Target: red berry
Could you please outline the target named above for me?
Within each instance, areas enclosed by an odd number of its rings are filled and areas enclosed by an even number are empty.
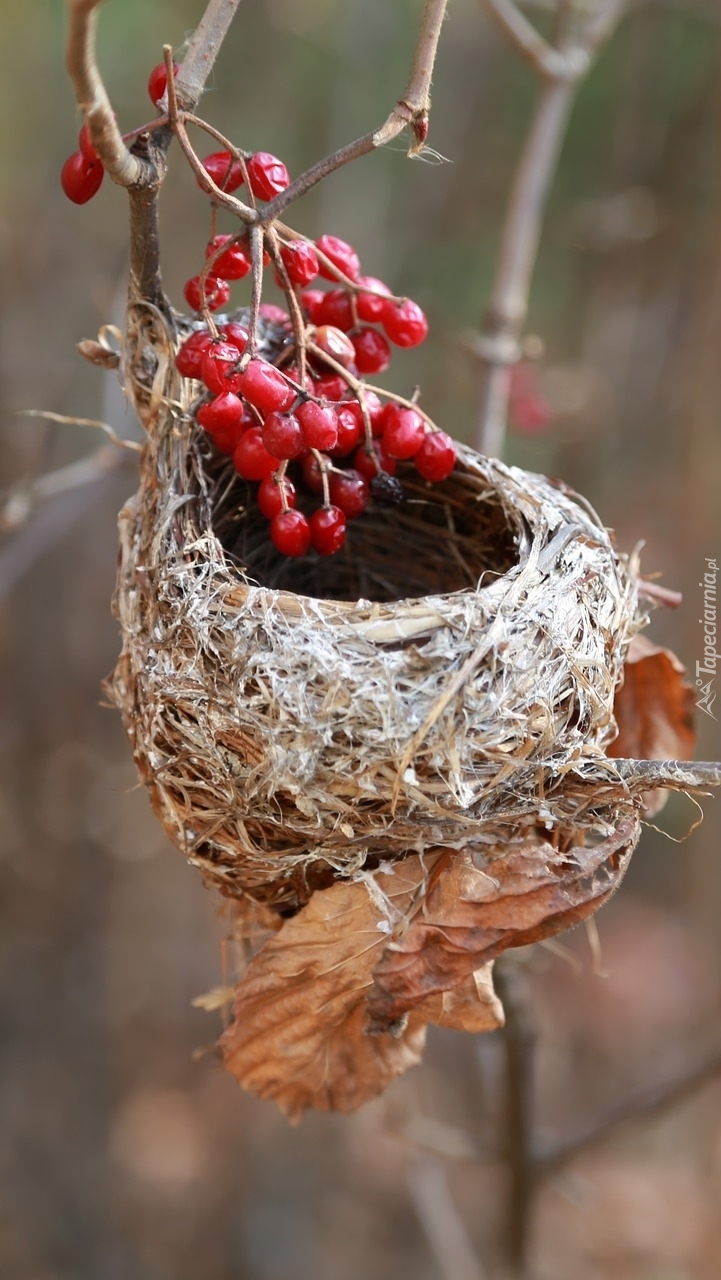
[[[289,321],[289,316],[287,311],[273,303],[261,303],[259,309],[259,315],[268,322],[276,324],[287,324]]]
[[[328,258],[337,269],[352,280],[356,280],[360,270],[360,261],[357,253],[351,245],[339,238],[329,235],[323,235],[316,242],[318,250]],[[337,275],[321,262],[319,268],[320,275],[329,280],[337,280]]]
[[[281,488],[284,492],[287,507],[295,507],[296,493],[295,487],[291,480],[286,477],[280,478],[274,474],[263,477],[257,492],[257,503],[262,515],[270,521],[284,509]]]
[[[240,427],[243,411],[242,401],[230,391],[225,391],[218,395],[212,400],[201,405],[197,412],[197,422],[208,432],[226,431]]]
[[[346,332],[354,327],[356,323],[349,294],[343,289],[334,289],[324,294],[317,313],[316,324],[334,326],[339,329]]]
[[[282,412],[290,408],[296,398],[296,392],[287,383],[280,372],[273,366],[261,359],[250,360],[239,380],[239,388],[245,398],[261,412],[264,417],[273,412]]]
[[[427,432],[419,450],[414,457],[414,464],[418,472],[425,480],[433,482],[441,482],[449,476],[455,465],[457,455],[455,445],[452,439],[443,431]]]
[[[230,428],[209,430],[208,433],[216,449],[221,453],[227,456],[232,456],[243,433],[240,426]]]
[[[391,349],[386,339],[380,331],[371,327],[363,326],[353,335],[351,339],[355,352],[355,360],[359,373],[366,374],[382,373],[387,369],[391,358]]]
[[[280,460],[291,459],[299,456],[306,450],[306,442],[302,426],[297,417],[291,413],[284,414],[272,412],[265,419],[262,430],[262,436],[265,447],[272,455]]]
[[[306,313],[308,320],[313,324],[319,323],[319,319],[320,309],[326,296],[323,290],[316,289],[306,290],[301,294],[301,303]]]
[[[311,530],[307,518],[299,511],[291,509],[286,511],[282,511],[273,518],[270,525],[270,534],[275,547],[283,554],[290,557],[300,557],[307,553],[311,543]]]
[[[217,187],[226,192],[232,192],[243,184],[243,173],[239,162],[233,158],[230,152],[225,149],[206,156],[202,163],[203,167],[214,182]]]
[[[151,101],[158,107],[167,89],[167,71],[164,63],[161,63],[154,67],[149,76],[147,84],[148,91]],[[173,62],[173,75],[176,76],[179,69],[178,63]]]
[[[338,420],[335,410],[307,401],[297,409],[296,416],[301,424],[305,441],[307,447],[324,451],[335,448],[338,437]]]
[[[230,235],[217,235],[208,244],[206,248],[206,259],[215,258],[210,269],[215,276],[225,280],[235,280],[244,278],[251,270],[251,262],[243,246]],[[225,252],[217,253],[226,245]]]
[[[363,438],[363,424],[358,401],[339,404],[337,412],[337,442],[331,453],[336,457],[343,457],[356,448]]]
[[[76,151],[65,162],[61,171],[61,186],[66,196],[73,202],[77,204],[83,204],[90,200],[98,191],[104,176],[104,168],[100,162],[90,160],[80,151]]]
[[[310,520],[311,540],[313,548],[321,555],[331,555],[336,553],[344,546],[346,534],[346,515],[338,506],[321,507],[312,513]]]
[[[356,298],[358,315],[361,320],[376,322],[381,321],[386,298],[391,296],[391,291],[383,281],[369,276],[358,276],[357,284],[367,287],[357,293]],[[366,289],[375,291],[369,293]]]
[[[318,348],[339,364],[347,368],[355,362],[355,352],[353,344],[346,334],[335,326],[324,324],[316,330],[313,341]]]
[[[384,406],[378,395],[374,392],[366,391],[364,395],[365,406],[370,420],[372,433],[375,437],[381,435],[383,430],[383,422]]]
[[[376,441],[372,447],[372,454],[366,445],[359,446],[354,455],[353,462],[354,468],[369,481],[374,479],[378,474],[379,469],[391,475],[395,474],[396,468],[396,460],[390,457],[385,450],[381,441]]]
[[[254,196],[265,201],[270,200],[290,185],[290,176],[287,168],[282,161],[270,153],[258,152],[251,156],[247,162],[248,180],[250,188]]]
[[[399,459],[407,459],[413,457],[419,450],[425,438],[426,430],[424,421],[416,411],[395,405],[388,405],[384,415],[384,427],[382,439],[384,447],[390,456]]]
[[[236,347],[237,351],[241,354],[245,351],[248,341],[248,331],[244,326],[234,322],[230,322],[220,327],[220,332],[224,340],[231,345]]]
[[[186,283],[183,291],[185,299],[191,309],[199,312],[203,310],[203,302],[209,311],[216,311],[226,304],[230,295],[230,288],[227,282],[211,275],[207,276],[203,283],[200,274],[189,279]]]
[[[221,341],[211,343],[202,357],[201,370],[201,378],[208,389],[216,394],[231,391],[237,394],[241,389],[242,375],[238,372],[237,367],[240,357],[237,347],[230,343]]]
[[[270,454],[265,447],[260,429],[255,427],[245,431],[238,442],[233,453],[233,466],[244,479],[254,481],[259,481],[276,470],[279,464],[277,459]]]
[[[284,264],[291,282],[303,287],[309,284],[318,274],[319,266],[316,252],[312,244],[299,240],[283,246],[281,250],[281,258]]]
[[[204,355],[211,343],[211,338],[207,330],[203,329],[192,333],[181,346],[175,358],[176,369],[185,377],[200,380],[202,360]]]
[[[311,491],[315,493],[323,493],[322,473],[321,467],[317,458],[313,453],[308,453],[302,460],[302,469],[304,482]]]
[[[329,490],[332,501],[337,506],[350,518],[358,517],[366,508],[370,499],[370,488],[368,482],[358,471],[352,469],[347,471],[331,473],[329,479]]]
[[[100,157],[91,140],[88,126],[85,122],[81,128],[79,134],[79,149],[86,160],[96,163],[100,163]]]
[[[409,298],[399,303],[387,302],[384,306],[381,319],[387,336],[398,346],[407,348],[419,345],[427,337],[428,325],[424,312],[418,305]]]
[[[319,398],[328,400],[334,402],[338,402],[342,401],[348,389],[344,379],[339,375],[329,375],[314,380],[315,395]]]

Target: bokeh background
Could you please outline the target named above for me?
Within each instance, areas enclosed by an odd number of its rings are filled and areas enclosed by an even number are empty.
[[[0,994],[0,1273],[9,1280],[471,1280],[500,1275],[499,1232],[505,1194],[503,1037],[432,1033],[426,1062],[353,1118],[311,1116],[293,1130],[273,1106],[245,1097],[208,1052],[220,1021],[191,1002],[222,979],[224,924],[215,901],[164,838],[138,785],[117,714],[103,707],[100,686],[119,649],[109,604],[114,578],[116,512],[134,485],[132,462],[94,483],[51,498],[0,545]],[[580,92],[553,191],[534,284],[528,332],[543,339],[543,358],[531,369],[535,394],[550,407],[550,423],[532,432],[523,420],[509,440],[506,460],[565,479],[588,497],[626,550],[644,540],[643,568],[685,595],[680,610],[656,612],[649,633],[693,670],[702,648],[699,607],[704,558],[721,556],[721,11],[715,2],[650,0],[633,8]],[[63,68],[63,4],[21,6],[2,0],[0,54],[2,237],[0,472],[5,493],[40,472],[84,459],[99,444],[96,432],[17,416],[25,408],[111,420],[120,432],[135,432],[112,378],[80,361],[73,346],[122,314],[125,262],[125,195],[109,183],[82,209],[63,199],[57,176],[80,126]],[[601,973],[581,929],[563,940],[567,955],[535,947],[523,958],[537,1026],[536,1097],[539,1137],[559,1142],[596,1123],[627,1097],[686,1071],[720,1045],[721,799],[706,797],[701,827],[692,801],[675,798],[643,838],[622,891],[600,915]],[[510,179],[538,86],[504,44],[478,0],[451,0],[436,76],[430,142],[443,160],[407,161],[401,142],[335,175],[297,207],[296,226],[312,235],[328,231],[356,243],[366,270],[416,298],[428,310],[433,332],[422,352],[397,354],[389,386],[408,391],[421,380],[426,407],[450,431],[470,441],[479,381],[463,337],[479,324],[487,300]],[[721,1269],[721,1082],[711,1082],[661,1117],[617,1130],[545,1182],[534,1208],[532,1258],[538,1280],[718,1280]],[[405,82],[421,0],[249,0],[241,6],[203,105],[206,116],[242,146],[280,153],[294,172],[383,120]],[[152,116],[144,84],[165,40],[180,46],[202,11],[200,0],[108,0],[101,8],[100,61],[123,128]],[[183,280],[200,267],[207,230],[206,203],[175,153],[162,204],[167,289],[179,305]],[[698,757],[721,757],[719,723],[700,715]]]

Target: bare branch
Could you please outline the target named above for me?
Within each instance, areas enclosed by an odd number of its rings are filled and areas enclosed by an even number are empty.
[[[418,151],[426,134],[430,104],[430,87],[439,38],[448,0],[425,0],[418,31],[410,76],[402,96],[380,128],[361,137],[322,159],[298,177],[290,186],[267,205],[261,218],[265,226],[276,219],[288,206],[337,169],[391,141],[410,125],[416,134],[417,144],[411,152]]]
[[[586,1132],[535,1156],[535,1178],[540,1179],[552,1175],[580,1154],[603,1141],[617,1129],[626,1124],[641,1121],[660,1114],[691,1096],[721,1073],[721,1052],[717,1051],[704,1062],[696,1066],[675,1081],[654,1085],[626,1101],[604,1119],[590,1127]]]
[[[69,19],[66,49],[66,66],[75,90],[76,99],[84,114],[92,141],[109,176],[121,186],[131,187],[148,178],[149,169],[127,147],[118,128],[108,96],[98,70],[95,53],[95,41],[98,0],[69,0]]]
[[[124,464],[123,452],[113,442],[103,446],[88,457],[39,476],[34,479],[16,486],[10,494],[6,496],[0,509],[0,528],[4,532],[12,532],[21,528],[27,521],[32,513],[46,500],[95,483],[108,473],[114,471]],[[61,415],[42,415],[54,420],[63,420]],[[93,426],[104,425],[93,422]]]
[[[536,110],[519,160],[508,203],[494,285],[482,332],[474,347],[484,366],[477,429],[477,448],[488,456],[501,456],[504,444],[512,368],[520,357],[519,340],[527,312],[531,281],[548,197],[578,85],[590,67],[593,53],[610,33],[622,10],[622,0],[608,0],[587,24],[573,44],[565,43],[566,5],[556,25],[555,44],[549,46],[511,0],[485,0],[492,13],[516,48],[530,61],[544,81]]]
[[[502,1034],[506,1050],[507,1113],[506,1120],[506,1157],[509,1167],[511,1181],[506,1228],[506,1247],[508,1259],[519,1278],[525,1276],[528,1257],[531,1212],[534,1189],[534,1056],[536,1033],[528,990],[518,962],[513,958],[505,958],[495,966],[494,981],[504,1009],[505,1022]]]
[[[418,1219],[438,1264],[444,1280],[484,1280],[486,1272],[476,1254],[466,1228],[452,1197],[443,1165],[437,1159],[423,1159],[408,1170],[408,1185]]]
[[[182,110],[192,111],[201,97],[206,82],[239,4],[241,0],[209,0],[206,10],[190,40],[175,81],[178,104]]]
[[[588,66],[588,58],[579,50],[572,50],[566,53],[548,43],[540,34],[535,27],[517,7],[513,0],[485,0],[490,12],[500,27],[519,53],[544,77],[555,80],[575,80],[584,74]]]

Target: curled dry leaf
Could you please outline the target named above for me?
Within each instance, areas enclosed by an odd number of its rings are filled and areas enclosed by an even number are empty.
[[[314,894],[309,903],[260,949],[237,990],[235,1020],[219,1041],[226,1067],[245,1088],[263,1098],[272,1098],[295,1120],[306,1107],[349,1112],[380,1093],[393,1078],[421,1060],[427,1021],[464,1030],[491,1030],[502,1024],[504,1013],[493,990],[490,965],[466,976],[455,991],[436,994],[418,1004],[409,1020],[402,1009],[393,1023],[377,1034],[368,1034],[368,1002],[375,967],[393,934],[404,926],[422,902],[429,871],[435,859],[413,856],[355,882],[338,883]]]
[[[434,850],[316,892],[307,905],[264,942],[238,987],[233,1022],[219,1042],[225,1065],[247,1090],[274,1101],[295,1120],[306,1107],[349,1112],[381,1092],[393,1078],[421,1059],[426,1022],[471,1031],[488,1031],[503,1024],[503,1012],[492,986],[491,961],[503,951],[557,933],[594,911],[619,884],[638,835],[638,822],[632,817],[598,845],[560,851],[543,839],[478,852]]]
[[[594,847],[575,846],[563,853],[544,840],[493,849],[482,855],[469,851],[443,853],[433,864],[421,909],[417,909],[403,935],[390,942],[374,972],[374,987],[369,1000],[370,1026],[379,1030],[393,1023],[401,1013],[419,1007],[433,994],[454,990],[479,968],[510,947],[526,945],[562,931],[595,911],[619,885],[639,835],[639,822],[631,817],[620,824],[615,833]]]
[[[237,990],[234,1021],[219,1041],[225,1065],[246,1089],[263,1098],[272,1098],[294,1120],[308,1107],[349,1112],[381,1092],[391,1079],[419,1061],[423,1051],[426,1019],[418,1016],[407,1025],[374,1037],[366,1034],[367,996],[372,984],[372,972],[383,951],[395,923],[404,919],[424,884],[427,864],[416,856],[355,882],[339,882],[314,894],[306,906],[271,938],[254,958]]]
[[[624,678],[615,695],[614,714],[618,727],[618,736],[608,749],[609,756],[651,760],[692,759],[695,745],[694,716],[695,689],[683,679],[685,668],[671,651],[660,647],[638,634],[631,640],[624,668]],[[662,808],[667,797],[666,790],[658,788],[644,793],[643,801],[645,816],[653,816]]]

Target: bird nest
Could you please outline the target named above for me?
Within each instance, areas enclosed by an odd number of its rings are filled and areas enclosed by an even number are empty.
[[[232,903],[235,930],[253,954],[234,993],[235,1019],[219,1041],[226,1065],[244,1086],[298,1116],[307,1105],[348,1111],[364,1102],[420,1057],[427,1022],[477,1031],[501,1025],[503,1013],[492,986],[491,963],[500,952],[557,932],[594,911],[617,886],[634,848],[650,786],[694,787],[700,777],[678,762],[613,759],[608,754],[675,755],[690,747],[689,696],[675,658],[642,640],[636,564],[617,555],[608,532],[585,501],[557,483],[460,449],[457,466],[447,481],[432,487],[401,466],[402,503],[375,502],[351,527],[347,546],[335,556],[289,560],[276,553],[248,486],[195,425],[191,405],[200,388],[177,375],[171,327],[153,308],[131,309],[124,360],[128,393],[147,432],[138,491],[120,514],[120,561],[115,606],[122,630],[122,653],[107,688],[120,710],[154,808],[175,844]],[[277,337],[269,326],[262,340],[271,359]]]
[[[556,844],[582,843],[589,832],[608,834],[635,805],[627,783],[612,788],[606,750],[616,733],[612,704],[631,637],[640,625],[634,568],[618,556],[605,529],[585,502],[552,481],[461,449],[451,478],[435,487],[401,471],[405,500],[391,506],[376,502],[352,527],[346,549],[334,556],[288,560],[275,551],[246,484],[211,447],[189,412],[197,387],[178,377],[166,333],[153,317],[154,342],[137,344],[130,386],[140,413],[152,426],[142,459],[140,489],[121,514],[121,551],[116,603],[124,645],[111,685],[156,811],[177,847],[228,896],[251,898],[291,915],[316,889],[428,848],[460,849],[553,832]],[[598,797],[590,781],[599,770],[603,784]]]

